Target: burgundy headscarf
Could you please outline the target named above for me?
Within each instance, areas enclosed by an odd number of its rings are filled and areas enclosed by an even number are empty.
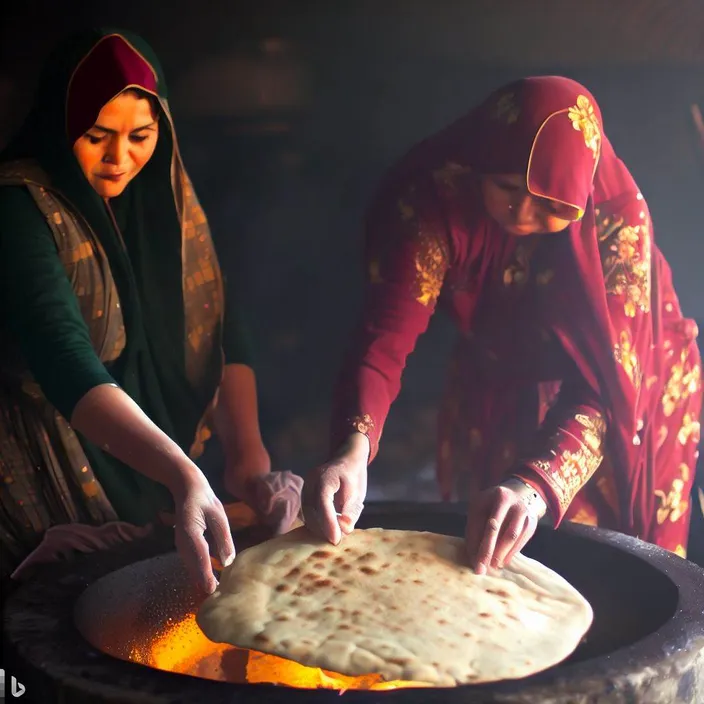
[[[600,157],[602,138],[601,115],[595,100],[586,89],[574,81],[561,77],[533,77],[510,85],[492,94],[475,113],[470,140],[471,162],[473,167],[483,173],[525,173],[528,191],[533,195],[551,199],[571,206],[583,214],[592,191],[593,177]]]
[[[83,134],[93,126],[103,106],[127,88],[137,88],[156,96],[158,80],[155,71],[146,59],[123,37],[115,33],[101,38],[77,66],[69,82],[66,101],[66,126],[68,139],[71,145]]]

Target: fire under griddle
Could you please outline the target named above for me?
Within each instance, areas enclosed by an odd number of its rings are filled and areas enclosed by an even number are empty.
[[[312,689],[260,683],[263,666],[256,653],[208,643],[192,621],[200,599],[191,589],[173,545],[173,534],[165,532],[138,542],[43,569],[34,580],[16,590],[6,604],[3,631],[5,668],[27,686],[23,701],[85,703],[184,704],[188,702],[215,704],[312,702],[339,702],[340,692],[333,689]],[[699,704],[704,703],[704,570],[668,552],[626,536],[586,526],[566,525],[557,531],[541,527],[525,552],[560,573],[588,599],[594,610],[594,624],[576,651],[561,664],[527,679],[445,689],[348,690],[342,695],[349,704],[443,703],[492,704]],[[465,518],[459,506],[444,504],[382,503],[368,505],[358,526],[431,531],[451,535],[463,534]],[[234,534],[240,551],[268,537],[262,528],[247,528]],[[192,655],[204,647],[207,657],[193,659]]]

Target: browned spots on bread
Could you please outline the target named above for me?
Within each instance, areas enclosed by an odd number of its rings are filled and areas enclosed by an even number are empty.
[[[320,562],[316,562],[314,565],[314,568],[320,570],[324,569],[325,567],[325,565],[324,564]]]
[[[409,660],[405,658],[388,658],[388,662],[403,667],[409,664]]]
[[[423,581],[418,579],[414,579],[413,582],[415,584],[419,585],[423,584]]]
[[[337,556],[334,560],[335,565],[339,565],[345,562],[345,558],[341,556]]]
[[[332,557],[333,553],[329,551],[323,550],[317,550],[310,555],[311,558],[322,559]]]
[[[323,612],[330,613],[336,611],[336,608],[332,606],[328,605],[323,608]]]
[[[498,589],[486,588],[486,593],[498,596],[502,598],[509,598],[510,594],[506,591],[502,589]]]
[[[347,623],[343,623],[338,626],[339,630],[349,630],[351,629],[350,625],[346,624]]]
[[[332,581],[329,579],[319,579],[315,581],[314,586],[318,588],[323,588],[328,587],[332,585]]]
[[[289,587],[287,584],[281,583],[274,588],[277,592],[281,593],[289,591]]]
[[[490,614],[486,612],[481,612],[480,614],[479,612],[479,617],[484,618],[489,618],[490,616]]]
[[[294,578],[301,574],[302,571],[300,567],[294,567],[284,576],[287,578]]]
[[[270,638],[265,634],[263,633],[259,633],[254,637],[254,641],[259,644],[264,645],[271,643],[271,642]]]
[[[363,566],[359,568],[360,572],[361,572],[368,575],[376,575],[377,571],[367,566]]]

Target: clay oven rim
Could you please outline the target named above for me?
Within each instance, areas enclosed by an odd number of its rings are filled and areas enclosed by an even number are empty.
[[[73,622],[73,606],[84,590],[98,579],[120,568],[173,550],[172,535],[161,534],[135,544],[45,570],[31,583],[18,588],[8,599],[3,623],[4,653],[14,655],[30,665],[31,677],[48,677],[77,692],[91,693],[102,701],[130,701],[118,695],[127,690],[141,693],[140,702],[168,702],[172,704],[200,701],[216,704],[228,702],[291,702],[296,700],[310,702],[339,702],[339,693],[333,690],[298,690],[267,685],[240,685],[213,681],[161,671],[113,658],[94,649],[80,636]],[[678,597],[673,614],[654,632],[632,644],[605,655],[562,665],[526,679],[444,690],[350,691],[344,694],[347,702],[413,702],[482,701],[482,692],[489,696],[485,700],[525,701],[533,694],[564,682],[617,681],[635,669],[642,672],[676,656],[687,648],[704,646],[704,570],[670,553],[620,534],[584,526],[568,525],[558,531],[576,543],[595,542],[643,561],[667,578]],[[462,510],[457,506],[382,503],[369,505],[359,527],[413,528],[456,534],[463,524]],[[550,530],[541,528],[535,540],[539,541]]]

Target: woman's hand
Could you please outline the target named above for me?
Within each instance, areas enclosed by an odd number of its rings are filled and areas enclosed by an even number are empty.
[[[215,495],[204,475],[176,443],[149,419],[135,401],[114,384],[103,384],[88,391],[75,406],[70,425],[93,443],[142,474],[167,487],[174,500],[175,515],[176,545],[192,577],[200,587],[208,593],[214,591],[217,583],[211,566],[208,543],[204,534],[208,531],[221,564],[226,565],[234,559],[235,551],[228,521],[222,505]]]
[[[367,465],[370,449],[368,438],[360,433],[354,433],[347,441],[333,459],[313,470],[306,478],[303,490],[303,514],[307,527],[336,546],[344,535],[351,533],[362,512],[367,489]]]
[[[271,471],[271,464],[269,455],[262,443],[257,443],[246,451],[226,461],[224,483],[226,490],[233,496],[240,498],[255,512],[262,523],[271,527],[276,535],[289,532],[300,513],[303,478],[289,471]]]
[[[469,558],[477,574],[485,574],[490,566],[501,569],[522,549],[534,534],[539,520],[546,513],[546,505],[533,489],[517,479],[509,479],[503,484],[481,492],[474,501],[470,502],[466,530],[466,541]]]
[[[210,550],[206,535],[207,530],[217,557],[223,566],[230,564],[235,556],[235,549],[228,520],[222,504],[213,491],[204,475],[198,469],[181,472],[175,488],[171,489],[176,509],[175,522],[175,540],[177,549],[193,580],[208,594],[212,593],[217,585],[210,558]]]

